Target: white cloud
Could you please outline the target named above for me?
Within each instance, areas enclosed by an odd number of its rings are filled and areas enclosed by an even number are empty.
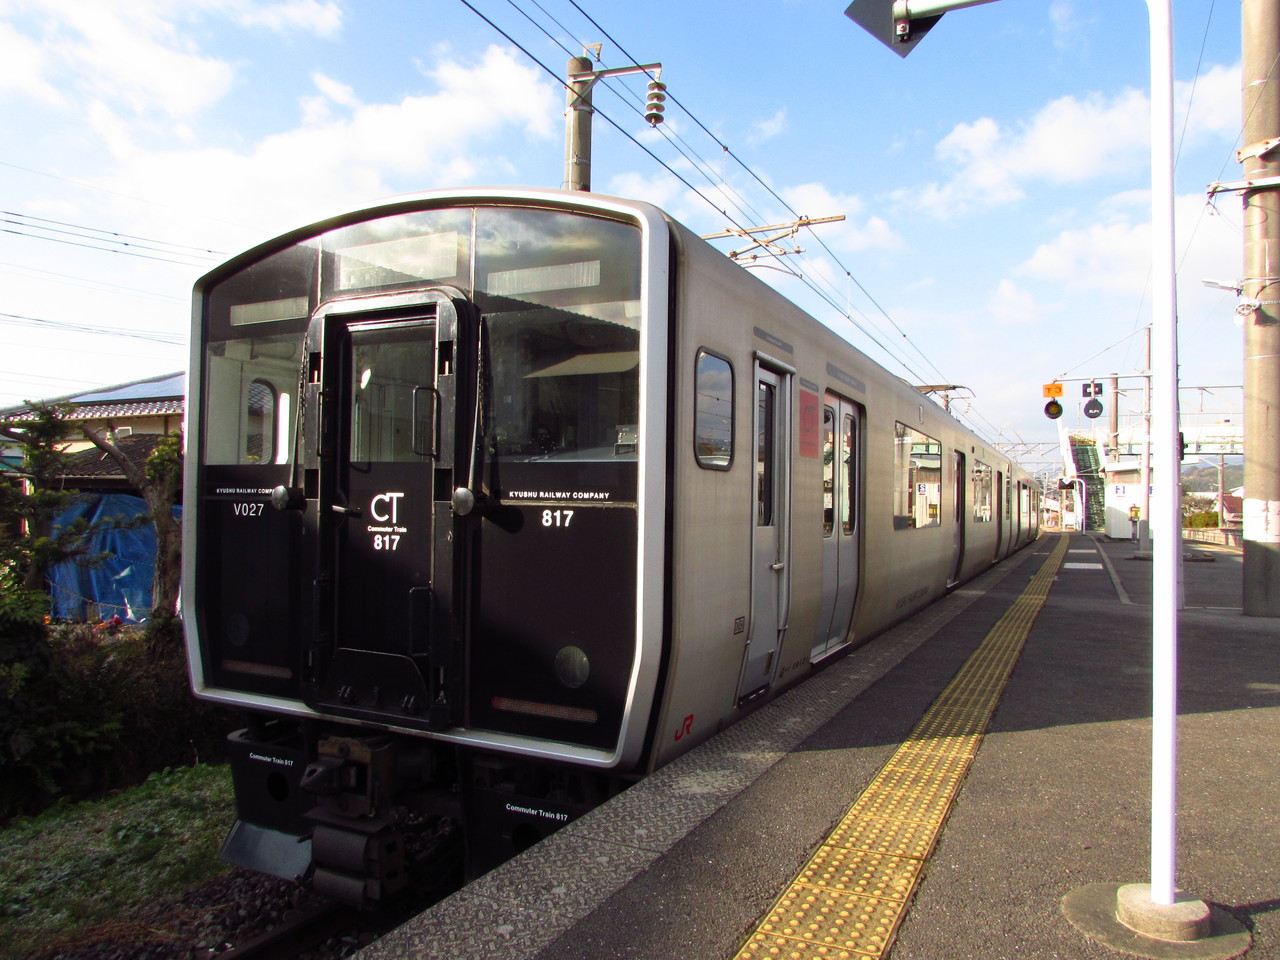
[[[814,225],[811,229],[830,247],[847,251],[861,251],[869,249],[901,249],[902,240],[881,217],[864,215],[864,202],[855,195],[833,193],[820,183],[810,183],[780,190],[781,194],[798,214],[815,219],[843,214],[847,219],[840,222]]]
[[[1178,115],[1176,119],[1177,130],[1181,131],[1185,122],[1188,142],[1194,143],[1198,140],[1220,142],[1224,136],[1233,141],[1239,134],[1242,125],[1241,110],[1241,67],[1238,63],[1231,66],[1214,66],[1193,82],[1178,82],[1175,86],[1175,100]],[[1224,152],[1224,160],[1230,155]]]
[[[184,38],[168,18],[169,8],[152,0],[42,0],[25,8],[28,43],[38,42],[42,56],[45,83],[77,92],[82,100],[92,99],[110,102],[115,109],[125,109],[138,114],[160,113],[171,117],[187,117],[221,98],[229,87],[233,71],[227,63],[201,54],[194,43]]]
[[[1049,8],[1049,17],[1053,32],[1053,41],[1056,48],[1063,49],[1077,49],[1080,42],[1080,25],[1078,13],[1072,0],[1053,0]]]
[[[764,120],[755,121],[752,125],[746,141],[751,144],[758,144],[778,136],[787,129],[787,111],[785,106],[771,117]]]
[[[1077,289],[1099,290],[1113,292],[1133,292],[1142,290],[1140,279],[1149,272],[1150,256],[1149,225],[1123,222],[1093,224],[1083,228],[1063,231],[1050,242],[1041,244],[1019,270],[1020,274],[1058,284],[1069,284]]]
[[[314,83],[324,96],[336,103],[346,107],[355,108],[360,107],[360,101],[355,95],[353,88],[334,80],[320,73],[313,73],[312,78]]]
[[[45,103],[62,104],[63,96],[44,78],[48,67],[48,59],[44,50],[30,38],[19,33],[9,24],[0,21],[0,90],[9,89]]]
[[[947,180],[930,183],[912,194],[915,204],[939,218],[952,218],[981,208],[1023,200],[1032,183],[1055,185],[1079,184],[1112,174],[1119,169],[1144,168],[1149,161],[1149,103],[1145,92],[1130,89],[1111,95],[1094,94],[1058,97],[1021,124],[1003,125],[988,116],[956,125],[934,148],[939,161],[956,172]],[[1219,141],[1239,130],[1240,66],[1212,66],[1194,82],[1177,83],[1174,97],[1178,106],[1177,130],[1186,130],[1186,144]],[[905,191],[894,195],[905,199]]]
[[[1053,100],[1023,124],[1009,129],[988,117],[957,125],[936,147],[937,158],[957,171],[949,181],[929,184],[918,194],[918,204],[940,218],[955,216],[985,206],[1012,202],[1024,198],[1024,184],[1032,181],[1065,184],[1089,180],[1111,171],[1123,161],[1145,158],[1149,150],[1147,98],[1141,92],[1129,90],[1110,98],[1096,93],[1085,97],[1067,96]]]
[[[255,3],[237,3],[236,21],[247,26],[264,26],[280,32],[299,30],[325,37],[336,35],[341,30],[343,14],[339,4],[317,0],[288,0],[284,2],[262,5]]]
[[[1047,313],[1057,313],[1057,307],[1050,309],[1037,301],[1033,294],[1011,279],[1005,278],[999,282],[995,291],[988,300],[987,309],[991,318],[1003,326],[1025,325],[1043,320]]]
[[[346,107],[345,116],[335,117],[311,100],[304,102],[302,126],[265,137],[243,152],[223,147],[119,151],[125,161],[102,185],[123,194],[150,196],[176,207],[188,206],[187,198],[198,197],[201,208],[217,210],[222,218],[249,226],[257,236],[262,230],[278,230],[401,190],[471,182],[495,165],[491,150],[477,148],[511,136],[549,139],[559,113],[555,92],[536,70],[519,62],[511,52],[491,45],[474,63],[440,62],[430,74],[439,84],[437,92],[406,97],[397,103],[361,103],[352,88],[319,74],[313,78],[325,101]],[[508,149],[518,155],[519,147],[513,144]]]
[[[16,8],[22,17],[0,25],[0,87],[14,89],[43,102],[67,103],[58,90],[77,90],[81,103],[91,99],[108,103],[115,111],[177,119],[191,117],[225,97],[235,74],[230,63],[202,52],[188,25],[203,18],[229,17],[243,27],[288,32],[306,31],[327,38],[340,32],[343,10],[331,0],[290,0],[266,4],[252,0],[186,0],[178,6],[164,0],[34,0]],[[13,24],[19,23],[27,32],[21,33]]]

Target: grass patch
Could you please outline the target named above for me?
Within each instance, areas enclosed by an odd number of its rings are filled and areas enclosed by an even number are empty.
[[[234,800],[229,767],[201,765],[154,773],[142,784],[99,801],[60,804],[34,818],[13,820],[0,836],[0,956],[12,957],[35,951],[50,940],[74,935],[79,930],[119,917],[120,913],[171,895],[230,871],[216,856],[234,816]]]

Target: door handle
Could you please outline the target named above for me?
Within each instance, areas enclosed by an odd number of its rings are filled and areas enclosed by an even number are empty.
[[[411,443],[414,454],[438,459],[438,445],[439,425],[442,409],[442,403],[439,391],[433,386],[420,385],[413,387],[411,395]],[[423,438],[419,436],[419,393],[427,393],[433,400],[431,411],[432,419],[429,436],[425,438],[429,443],[423,443]]]
[[[785,562],[779,561],[771,564],[771,570],[778,572],[785,568]]]

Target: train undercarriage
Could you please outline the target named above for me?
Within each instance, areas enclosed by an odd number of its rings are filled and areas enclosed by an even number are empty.
[[[260,719],[227,737],[237,804],[237,820],[223,845],[222,858],[235,865],[308,884],[335,900],[365,908],[379,906],[407,891],[419,896],[442,896],[515,856],[625,788],[627,781],[590,771],[442,743],[309,722]]]

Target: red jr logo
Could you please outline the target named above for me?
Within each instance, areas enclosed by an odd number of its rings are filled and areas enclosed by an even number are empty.
[[[674,737],[675,741],[679,741],[686,735],[691,734],[691,730],[694,718],[694,715],[689,715],[684,718],[682,727],[676,731]]]

